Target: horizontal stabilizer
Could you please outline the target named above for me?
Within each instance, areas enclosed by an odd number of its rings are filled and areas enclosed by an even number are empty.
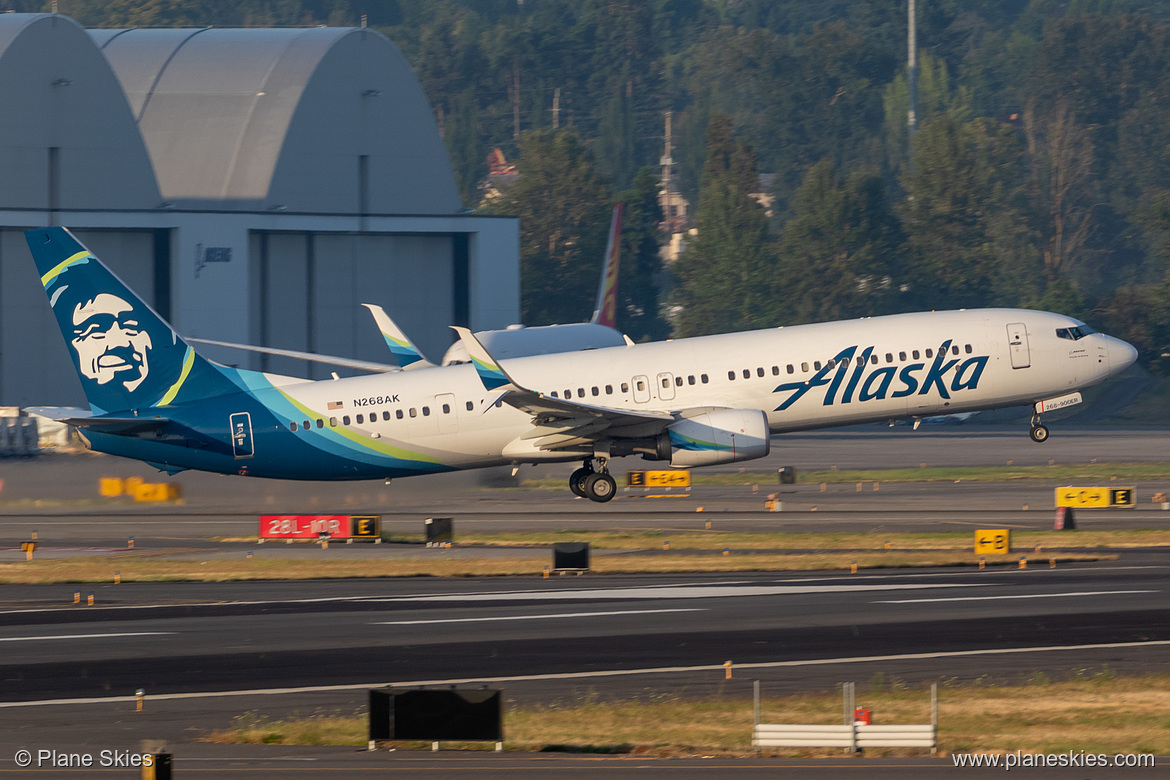
[[[272,355],[342,367],[373,373],[392,373],[401,370],[399,366],[359,360],[277,348],[248,345],[204,339],[192,338],[186,338],[190,342],[204,344],[226,348]]]

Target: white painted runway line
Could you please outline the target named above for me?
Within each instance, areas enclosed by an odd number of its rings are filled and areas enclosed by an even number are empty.
[[[507,621],[576,618],[607,616],[651,614],[708,611],[700,608],[676,608],[666,609],[584,612],[536,615],[504,616],[488,617],[394,621],[379,621],[370,625],[412,625]]]
[[[151,701],[296,694],[357,690],[396,686],[427,686],[473,684],[500,684],[512,682],[628,676],[658,674],[725,671],[724,664],[711,665],[667,667],[489,677],[475,677],[454,679],[379,681],[349,684],[182,693],[153,693],[147,695]],[[881,662],[1070,651],[1103,650],[1138,648],[1163,649],[1170,645],[1170,639],[1132,642],[934,652],[875,656],[846,657],[736,664],[734,668],[739,670],[833,665],[872,662]],[[134,696],[102,697],[5,702],[0,702],[0,710],[36,706],[105,704],[136,701]]]
[[[513,600],[534,601],[546,601],[576,599],[621,599],[642,600],[764,596],[927,589],[986,587],[986,583],[926,583],[872,584],[860,583],[844,585],[799,585],[745,586],[733,587],[696,585],[620,588],[556,591],[530,591],[502,593],[412,596],[370,600],[393,602],[509,601]]]
[[[64,640],[113,638],[173,635],[178,632],[123,632],[121,633],[107,633],[63,635],[22,636],[18,637],[0,637],[0,642],[35,641]]]
[[[1094,591],[1015,595],[1000,595],[942,598],[916,599],[886,600],[877,600],[870,603],[902,604],[921,603],[1000,600],[1017,599],[1051,598],[1064,597],[1153,593],[1161,592],[1157,590],[1121,590],[1119,591]]]

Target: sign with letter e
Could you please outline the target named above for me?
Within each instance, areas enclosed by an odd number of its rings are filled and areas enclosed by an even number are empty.
[[[1056,507],[1090,508],[1131,507],[1136,505],[1136,490],[1132,487],[1117,488],[1095,487],[1062,487],[1055,490]]]
[[[1010,529],[982,529],[975,532],[974,543],[974,554],[979,555],[991,555],[1008,554],[1010,550]]]
[[[351,538],[358,540],[376,540],[380,539],[380,524],[381,516],[351,516]]]

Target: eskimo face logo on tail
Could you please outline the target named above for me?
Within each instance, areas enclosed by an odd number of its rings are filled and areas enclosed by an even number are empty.
[[[120,382],[127,392],[134,392],[148,376],[150,369],[149,355],[153,347],[150,335],[142,327],[132,305],[118,296],[108,293],[100,293],[91,300],[79,302],[73,309],[72,318],[74,333],[71,344],[77,354],[80,374],[102,385],[115,381]]]
[[[985,355],[947,359],[953,342],[947,339],[940,346],[928,370],[925,362],[915,362],[900,366],[888,365],[879,367],[870,361],[875,349],[872,345],[858,353],[858,346],[852,346],[842,350],[808,381],[780,384],[774,392],[792,392],[775,411],[785,411],[814,388],[827,386],[822,404],[826,406],[886,399],[928,394],[934,389],[942,399],[951,399],[950,393],[976,389],[989,357]],[[918,376],[924,370],[928,371],[924,376]]]
[[[54,314],[73,353],[86,396],[94,409],[107,412],[164,405],[172,402],[191,368],[194,355],[163,322],[103,268],[90,263],[80,263],[48,277],[45,284]]]

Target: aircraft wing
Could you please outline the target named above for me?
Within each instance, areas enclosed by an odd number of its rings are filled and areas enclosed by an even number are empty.
[[[433,367],[434,365],[425,359],[421,352],[380,306],[372,304],[361,304],[370,311],[387,345],[399,366],[404,370]]]
[[[227,348],[280,356],[348,368],[373,373],[392,373],[402,370],[399,366],[319,354],[267,347],[263,347],[196,338],[185,338],[189,342],[205,344]]]
[[[497,400],[532,415],[534,428],[520,437],[540,449],[552,450],[572,447],[600,438],[641,438],[655,435],[677,419],[677,415],[664,411],[619,409],[574,402],[549,396],[523,387],[510,377],[467,328],[454,327],[467,348],[472,363],[487,389],[502,391]]]

